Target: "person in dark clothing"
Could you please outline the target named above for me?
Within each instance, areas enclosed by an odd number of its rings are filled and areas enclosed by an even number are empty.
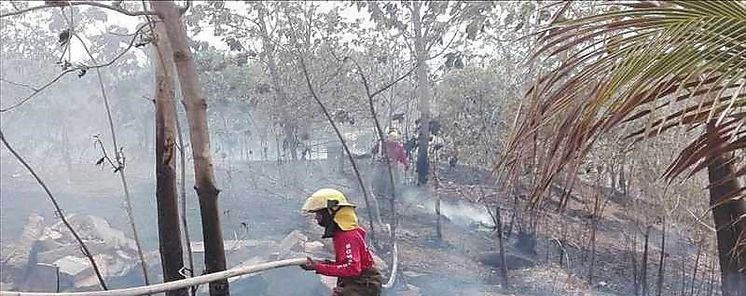
[[[322,238],[333,238],[335,260],[322,262],[307,258],[307,262],[301,266],[302,269],[315,272],[323,275],[337,277],[337,286],[333,291],[332,296],[377,296],[381,295],[382,275],[374,265],[373,257],[365,242],[366,231],[357,224],[357,218],[354,210],[355,205],[349,203],[343,193],[334,189],[325,188],[317,191],[309,199],[308,197],[301,210],[308,213],[314,213],[317,223],[326,229]]]

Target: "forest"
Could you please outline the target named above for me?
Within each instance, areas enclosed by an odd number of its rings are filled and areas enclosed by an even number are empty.
[[[736,0],[504,1],[62,1],[0,1],[0,296],[193,295],[336,295],[525,295],[746,296],[746,2]]]

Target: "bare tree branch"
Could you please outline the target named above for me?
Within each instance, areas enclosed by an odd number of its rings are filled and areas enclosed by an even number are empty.
[[[106,150],[100,138],[96,138],[101,147],[105,158],[109,160],[110,164],[115,167],[114,172],[119,174],[125,197],[126,210],[133,233],[133,237],[136,245],[137,253],[141,263],[145,285],[150,285],[147,269],[147,265],[144,258],[142,250],[141,243],[136,226],[128,187],[125,175],[125,158],[121,149],[117,144],[117,139],[107,93],[104,84],[102,75],[99,68],[95,68],[98,82],[105,108],[112,139],[114,151],[114,164],[106,154]],[[63,17],[70,27],[70,33],[81,42],[81,44],[91,61],[95,63],[96,61],[92,53],[81,37],[76,31],[72,18],[73,7],[71,7],[71,18],[69,21],[63,13]],[[132,40],[137,40],[138,30]],[[149,21],[146,25],[150,25]],[[145,28],[144,24],[141,28]],[[131,41],[130,47],[133,45]],[[123,52],[127,52],[128,49]]]
[[[378,120],[373,101],[374,97],[381,92],[389,88],[409,75],[416,69],[418,65],[416,65],[406,73],[375,92],[371,93],[369,83],[360,66],[354,59],[347,57],[343,60],[351,59],[355,65],[362,80],[368,99],[369,110],[374,121],[374,126],[380,139],[381,151],[387,167],[391,190],[390,209],[393,222],[388,226],[389,233],[392,241],[393,257],[392,271],[388,281],[383,286],[389,288],[395,283],[398,261],[398,252],[396,234],[396,230],[398,226],[398,218],[396,214],[395,202],[396,198],[395,181],[394,181],[392,165],[387,153],[387,148],[384,142],[384,133]],[[389,226],[393,223],[393,227]],[[310,89],[310,80],[309,87]]]
[[[443,47],[441,51],[437,54],[426,58],[426,61],[429,60],[436,58],[441,55],[448,49],[449,49],[452,44],[457,36],[458,36],[458,32],[456,32],[447,44],[447,45]],[[426,51],[428,54],[430,51],[432,46],[431,46],[427,48]]]
[[[81,1],[75,2],[71,1],[66,3],[61,3],[60,5],[52,4],[48,4],[26,8],[27,9],[18,10],[0,15],[0,18],[23,14],[29,12],[49,8],[59,7],[63,5],[66,6],[93,6],[110,10],[114,11],[130,16],[153,15],[157,13],[150,11],[129,11],[123,8],[109,5],[100,2],[92,1]]]
[[[26,88],[34,91],[38,91],[38,89],[29,85],[21,83],[15,82],[2,78],[0,78],[0,81],[2,81],[12,85],[14,85]]]
[[[407,77],[419,66],[417,64],[408,71],[402,75],[388,83],[379,89],[373,92],[370,92],[370,86],[366,77],[361,67],[358,62],[351,58],[347,57],[344,59],[349,59],[353,61],[358,71],[358,73],[361,78],[365,88],[367,96],[371,99],[377,95],[391,87],[402,80]]]
[[[125,54],[134,46],[136,41],[140,35],[142,30],[148,26],[145,24],[137,28],[137,29],[127,48],[108,62],[103,64],[97,65],[81,65],[67,69],[62,72],[53,79],[40,87],[28,87],[35,89],[31,94],[14,104],[9,107],[0,109],[0,113],[6,112],[16,108],[22,105],[47,88],[58,81],[64,76],[72,72],[79,71],[86,71],[92,69],[96,69],[109,66],[116,62],[120,58]]]
[[[29,171],[46,193],[55,208],[56,212],[65,226],[72,234],[80,246],[83,253],[88,259],[91,264],[98,279],[99,283],[103,290],[107,290],[107,287],[99,269],[88,248],[69,222],[67,220],[56,199],[45,184],[30,166],[9,144],[4,136],[3,132],[0,129],[0,140],[3,144],[25,168]]]
[[[12,5],[15,10],[20,10],[18,6],[15,2],[16,1],[9,1],[11,5]]]
[[[310,93],[321,109],[328,121],[331,125],[340,141],[350,161],[363,195],[368,215],[369,225],[371,232],[371,237],[372,241],[375,241],[375,229],[373,226],[373,216],[366,188],[353,156],[345,140],[327,109],[316,93],[312,85],[306,66],[304,59],[300,56],[298,56],[303,73]]]

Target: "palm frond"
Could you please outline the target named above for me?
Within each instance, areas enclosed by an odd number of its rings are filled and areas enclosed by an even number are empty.
[[[633,131],[628,138],[635,142],[659,135],[676,127],[699,128],[715,120],[722,141],[714,144],[706,134],[691,143],[667,169],[664,176],[671,180],[688,171],[690,176],[705,167],[708,159],[716,155],[745,150],[744,125],[746,118],[746,5],[738,1],[662,1],[658,2],[616,2],[608,5],[614,8],[605,13],[557,23],[536,33],[541,46],[535,51],[533,58],[546,58],[565,54],[566,58],[558,67],[538,78],[526,95],[533,102],[528,104],[516,125],[507,147],[505,158],[495,170],[515,173],[517,164],[523,162],[530,147],[521,142],[548,128],[545,151],[539,151],[545,163],[537,171],[537,179],[531,200],[535,203],[539,201],[554,179],[564,170],[575,171],[580,162],[600,136],[628,122],[644,122],[645,128]],[[734,197],[743,199],[745,191],[739,190]],[[743,169],[739,169],[733,178],[744,175]]]

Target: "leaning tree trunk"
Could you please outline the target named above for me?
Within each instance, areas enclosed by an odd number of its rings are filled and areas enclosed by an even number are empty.
[[[225,270],[226,264],[218,204],[218,197],[219,191],[215,185],[212,165],[206,112],[207,106],[205,97],[200,88],[196,69],[190,49],[188,48],[186,30],[176,6],[173,1],[151,1],[151,6],[163,21],[172,47],[174,59],[183,97],[183,102],[187,115],[194,162],[195,180],[195,188],[199,200],[205,251],[205,267],[208,274]],[[210,296],[229,295],[229,287],[226,278],[209,283]]]
[[[710,203],[717,232],[717,245],[720,264],[722,291],[724,296],[746,296],[746,246],[738,246],[739,236],[743,237],[746,223],[743,218],[746,213],[746,200],[740,199],[724,202],[724,200],[741,188],[737,179],[733,178],[735,171],[733,156],[728,154],[708,158],[708,170],[710,198]],[[711,135],[708,141],[711,146],[724,141],[716,131],[714,121],[707,124],[707,133]]]
[[[175,97],[174,82],[174,65],[171,46],[168,41],[166,32],[162,23],[156,23],[155,28],[156,37],[154,50],[155,72],[155,110],[156,138],[155,143],[156,161],[156,192],[158,219],[159,247],[163,272],[164,283],[185,278],[179,272],[184,266],[183,257],[176,185],[175,154],[175,110],[173,106]],[[166,295],[188,295],[188,290],[185,288],[166,292]]]
[[[417,86],[416,93],[418,97],[418,102],[420,114],[420,119],[418,142],[417,173],[417,185],[426,185],[429,171],[428,148],[430,129],[430,87],[427,74],[428,68],[426,63],[427,55],[424,38],[422,31],[422,23],[420,17],[421,2],[413,2],[412,21],[415,34],[415,53],[418,65],[416,70]]]

